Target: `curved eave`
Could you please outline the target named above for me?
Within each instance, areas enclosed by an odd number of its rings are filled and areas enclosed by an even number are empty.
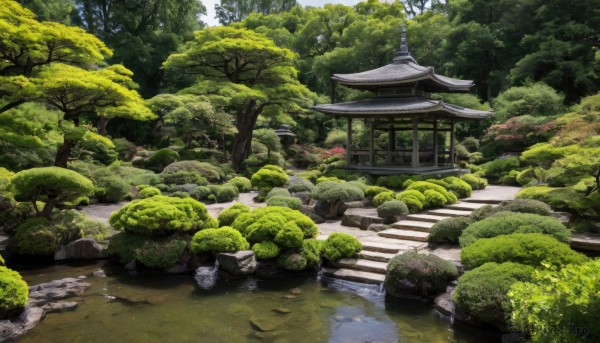
[[[374,89],[384,87],[389,87],[400,86],[421,81],[433,84],[428,88],[432,91],[445,91],[468,92],[473,85],[472,80],[462,80],[446,77],[441,75],[435,74],[433,67],[424,67],[409,61],[408,63],[390,64],[380,68],[364,72],[351,74],[334,74],[332,78],[339,84],[352,88],[361,89]],[[409,70],[394,71],[402,66]]]
[[[375,99],[333,104],[313,106],[312,109],[327,114],[344,117],[369,117],[386,116],[411,117],[416,114],[425,115],[431,115],[437,117],[443,117],[465,119],[485,119],[493,114],[489,111],[481,111],[468,109],[434,100],[422,98],[405,98],[403,99]]]

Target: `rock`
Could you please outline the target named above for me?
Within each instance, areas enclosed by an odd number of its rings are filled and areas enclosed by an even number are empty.
[[[221,253],[217,255],[217,259],[221,268],[222,269],[234,275],[248,275],[252,274],[256,271],[257,267],[257,262],[253,251],[249,250],[244,251],[240,251],[233,253]]]
[[[292,312],[290,309],[286,308],[274,308],[270,310],[272,311],[279,314],[288,314]]]
[[[309,192],[297,192],[295,193],[291,193],[292,196],[301,199],[301,200],[304,205],[308,205],[310,203],[311,197],[311,193]]]
[[[327,202],[323,201],[317,201],[314,206],[314,213],[321,217],[326,218],[329,216],[330,206],[331,205]]]
[[[261,261],[259,262],[258,263],[257,269],[254,274],[258,277],[272,277],[277,275],[281,273],[282,269],[276,263],[270,262]]]
[[[369,231],[379,232],[381,231],[386,230],[390,227],[388,225],[379,223],[376,223],[369,225],[370,226],[366,229]]]
[[[70,259],[83,260],[88,260],[104,258],[105,257],[104,250],[94,239],[90,238],[82,238],[68,244],[68,245],[59,247],[54,256],[55,261],[70,260]]]
[[[354,208],[363,208],[367,206],[364,201],[354,201],[350,202],[342,203],[338,208],[338,216],[343,216],[345,212],[349,209]]]
[[[434,300],[435,309],[443,315],[448,316],[454,316],[456,312],[455,304],[452,299],[452,294],[454,290],[454,287],[448,287],[446,292],[436,297]]]
[[[345,211],[341,225],[348,226],[358,227],[362,230],[367,230],[368,227],[373,224],[383,224],[383,219],[377,216],[377,210],[373,208],[351,208]]]
[[[106,274],[104,270],[100,269],[99,269],[95,271],[91,274],[91,275],[95,277],[106,277]]]
[[[51,302],[55,300],[60,300],[71,297],[81,295],[90,284],[85,282],[86,277],[81,277],[77,278],[67,278],[37,285],[29,287],[29,306],[40,306]]]
[[[198,267],[195,271],[195,275],[194,277],[197,283],[200,288],[206,290],[210,289],[214,287],[217,281],[218,275],[218,266],[202,266]]]
[[[54,303],[49,303],[42,306],[44,313],[53,313],[71,311],[76,309],[79,303],[75,302],[52,302]]]
[[[38,307],[29,307],[19,316],[19,320],[22,324],[22,330],[27,331],[37,325],[42,318],[44,314],[43,308]]]
[[[250,320],[251,325],[257,330],[264,332],[272,331],[275,330],[277,324],[271,320],[265,319],[266,318],[251,317]]]
[[[314,204],[313,206],[303,205],[300,211],[307,216],[317,224],[325,223],[325,219],[319,215],[314,212]]]
[[[136,260],[132,260],[124,266],[124,269],[128,271],[133,271],[137,270]]]

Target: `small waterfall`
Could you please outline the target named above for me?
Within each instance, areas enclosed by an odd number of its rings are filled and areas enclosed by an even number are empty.
[[[218,276],[219,262],[216,260],[214,266],[206,266],[200,267],[196,269],[194,277],[199,287],[205,290],[209,290],[215,286]]]

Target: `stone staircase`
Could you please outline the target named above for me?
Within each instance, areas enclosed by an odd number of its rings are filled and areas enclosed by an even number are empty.
[[[500,201],[493,200],[472,202],[467,199],[462,199],[458,203],[431,210],[409,215],[403,219],[390,225],[389,229],[378,232],[376,236],[359,238],[364,248],[352,258],[344,258],[339,260],[334,267],[322,267],[323,275],[346,280],[374,284],[379,284],[384,281],[387,265],[390,259],[397,254],[412,250],[422,251],[426,253],[429,231],[434,224],[441,220],[451,217],[466,216],[475,210],[487,205],[496,206]],[[327,236],[318,237],[324,240]]]

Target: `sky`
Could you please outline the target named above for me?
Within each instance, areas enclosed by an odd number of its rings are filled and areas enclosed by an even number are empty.
[[[206,6],[207,10],[207,15],[202,17],[202,20],[210,26],[218,25],[218,20],[214,19],[215,15],[215,5],[221,1],[219,0],[202,0],[202,3]],[[298,3],[304,6],[322,6],[327,3],[341,4],[350,5],[354,5],[361,1],[359,0],[298,0]]]

